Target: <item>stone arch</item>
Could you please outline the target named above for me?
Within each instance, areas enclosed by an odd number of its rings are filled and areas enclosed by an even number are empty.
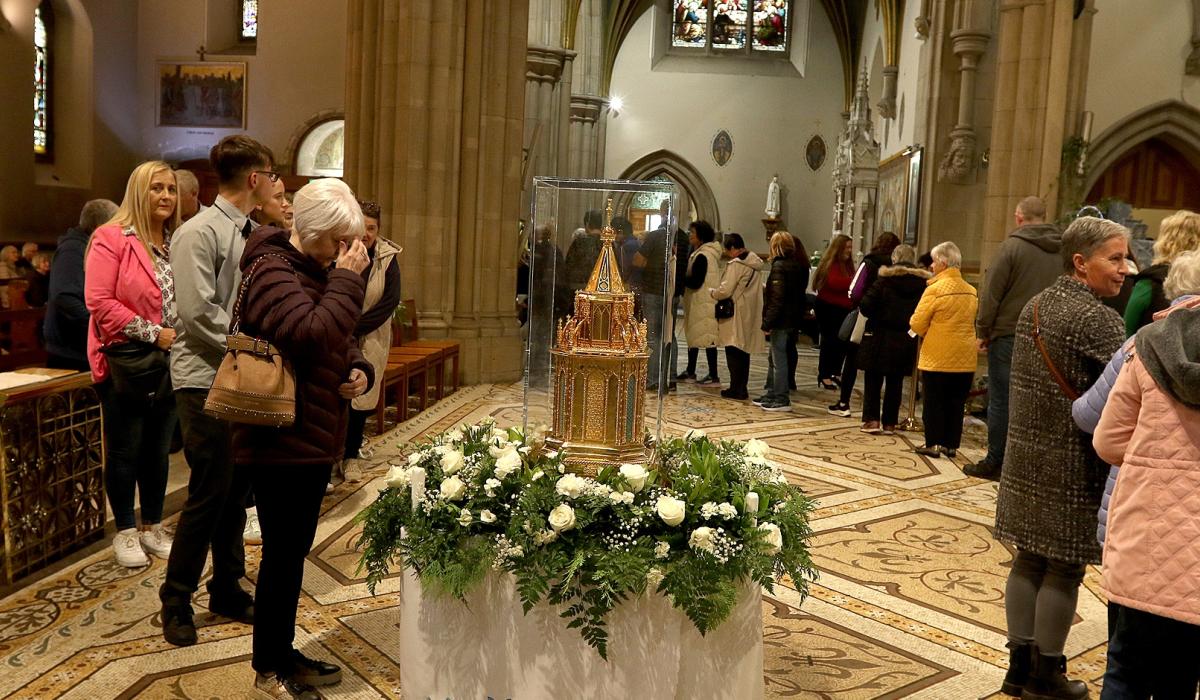
[[[698,218],[707,221],[713,225],[714,229],[720,230],[719,210],[716,198],[707,182],[698,170],[682,157],[668,150],[663,149],[647,154],[626,168],[621,174],[620,179],[631,180],[646,180],[660,175],[665,176],[678,183],[682,187],[694,206]]]
[[[1172,145],[1191,162],[1200,166],[1200,110],[1177,100],[1166,100],[1136,111],[1108,128],[1088,146],[1088,173],[1083,192],[1089,192],[1111,166],[1118,162],[1123,155],[1132,148],[1152,138],[1158,138]]]
[[[318,112],[298,126],[292,133],[285,152],[288,159],[288,163],[276,163],[282,169],[286,169],[290,174],[295,175],[299,151],[307,135],[315,128],[324,123],[334,120],[345,120],[345,112],[331,109]]]

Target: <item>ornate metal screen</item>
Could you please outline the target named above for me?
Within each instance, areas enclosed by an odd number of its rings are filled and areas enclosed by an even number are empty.
[[[29,398],[17,398],[0,407],[0,447],[3,467],[0,488],[4,544],[3,583],[8,584],[103,537],[105,518],[102,421],[98,399],[86,375],[80,375],[84,381],[68,381],[60,390],[31,392]]]

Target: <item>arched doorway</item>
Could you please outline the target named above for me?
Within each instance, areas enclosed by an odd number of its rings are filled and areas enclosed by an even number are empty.
[[[667,179],[679,185],[682,190],[685,201],[681,203],[681,210],[692,215],[696,219],[702,219],[712,224],[715,229],[720,230],[719,212],[715,196],[703,176],[688,161],[666,149],[653,152],[639,159],[623,171],[620,179],[635,180]]]

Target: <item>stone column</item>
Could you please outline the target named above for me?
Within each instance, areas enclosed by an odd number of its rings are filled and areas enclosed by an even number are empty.
[[[525,140],[527,147],[531,147],[529,177],[559,175],[560,131],[563,127],[565,108],[569,108],[569,102],[564,104],[564,94],[561,88],[564,69],[573,53],[562,49],[534,46],[529,46],[527,50],[526,73],[526,91]],[[536,142],[530,142],[534,137],[537,133]]]
[[[460,339],[465,382],[516,380],[521,374],[522,344],[514,308],[524,109],[528,3],[523,0],[447,0],[436,5],[405,0],[350,0],[348,14],[346,124],[346,179],[359,196],[378,200],[383,207],[383,234],[406,248],[400,258],[406,298],[415,299],[422,335]]]
[[[571,164],[568,172],[571,177],[584,178],[598,178],[602,176],[603,164],[603,153],[600,139],[601,123],[605,116],[606,98],[590,95],[573,95],[571,99],[570,124],[572,149],[571,156]]]
[[[974,27],[967,10],[957,29],[951,32],[952,50],[960,62],[959,70],[960,74],[959,99],[956,124],[950,133],[951,145],[939,166],[938,180],[962,184],[973,181],[975,170],[977,136],[975,125],[976,72],[979,58],[985,51],[990,35],[987,31]]]
[[[985,266],[1012,226],[1012,213],[1018,200],[1029,195],[1038,195],[1046,201],[1049,220],[1056,217],[1059,172],[1065,129],[1073,36],[1074,0],[1001,0],[996,92],[993,115],[983,238],[983,261]]]

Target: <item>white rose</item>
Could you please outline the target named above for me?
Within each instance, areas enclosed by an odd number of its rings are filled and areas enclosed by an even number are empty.
[[[625,479],[631,491],[638,494],[644,487],[649,474],[646,469],[640,465],[632,464],[622,464],[619,470],[620,475]]]
[[[752,457],[764,458],[769,454],[770,450],[769,446],[766,442],[752,437],[745,445],[745,454]]]
[[[559,534],[553,530],[544,530],[534,535],[535,544],[542,545],[550,543],[556,540]]]
[[[441,496],[448,501],[457,501],[462,499],[465,494],[466,486],[457,476],[451,476],[441,482],[439,489]]]
[[[514,450],[510,450],[497,459],[495,470],[497,478],[503,479],[519,469],[522,464],[522,459],[519,453]]]
[[[549,513],[548,521],[553,531],[560,532],[572,529],[575,525],[576,521],[575,512],[573,508],[566,504],[560,504]]]
[[[470,511],[464,508],[460,511],[460,515],[458,519],[458,523],[462,526],[469,526],[473,521],[473,517]]]
[[[496,489],[500,488],[502,484],[498,479],[490,478],[484,482],[484,488],[487,496],[492,497],[496,496]]]
[[[718,505],[714,502],[706,502],[701,506],[700,513],[701,517],[705,519],[710,519],[718,514]]]
[[[691,548],[711,552],[714,550],[714,543],[715,531],[711,527],[697,527],[690,535],[688,544]]]
[[[495,522],[497,519],[495,515],[489,510],[484,509],[480,513],[480,520],[484,523],[490,524]]]
[[[706,438],[706,434],[703,430],[695,429],[690,429],[685,433],[684,438],[686,440],[701,440]]]
[[[556,492],[561,495],[573,500],[579,497],[587,487],[587,482],[583,479],[573,474],[568,474],[559,478],[556,484]]]
[[[461,470],[464,465],[464,456],[462,452],[455,450],[451,450],[444,453],[441,458],[441,464],[443,471],[446,475],[452,475]]]
[[[495,444],[489,446],[489,454],[494,458],[498,459],[510,452],[515,452],[516,450],[514,445],[505,441],[500,441]]]
[[[407,488],[409,485],[408,471],[406,467],[398,465],[392,465],[389,470],[386,477],[387,481],[387,486],[391,488]]]
[[[634,498],[634,494],[630,492],[614,491],[607,496],[615,504],[631,504]]]
[[[664,573],[659,567],[652,567],[647,573],[646,577],[647,589],[651,591],[656,591],[659,585],[664,580]]]
[[[736,517],[738,513],[735,506],[727,502],[723,502],[717,508],[718,514],[727,519]]]
[[[767,554],[774,555],[780,552],[783,542],[783,538],[780,529],[776,524],[767,522],[759,525],[758,529],[764,533],[764,541],[767,546]]]
[[[503,441],[507,441],[509,436],[508,431],[500,428],[492,427],[491,430],[491,436],[494,440]]]
[[[422,461],[425,456],[424,452],[413,452],[408,456],[407,460],[408,466],[415,466]]]
[[[657,559],[665,559],[669,556],[671,548],[669,542],[660,542],[655,545],[654,554]]]
[[[545,476],[545,472],[541,470],[536,471],[531,477],[530,481],[535,482],[539,480]]]
[[[683,521],[686,513],[685,504],[683,501],[664,495],[658,498],[656,504],[656,511],[660,518],[669,526],[677,526]]]
[[[456,428],[446,433],[445,436],[446,440],[453,442],[461,442],[464,436],[461,430]]]

